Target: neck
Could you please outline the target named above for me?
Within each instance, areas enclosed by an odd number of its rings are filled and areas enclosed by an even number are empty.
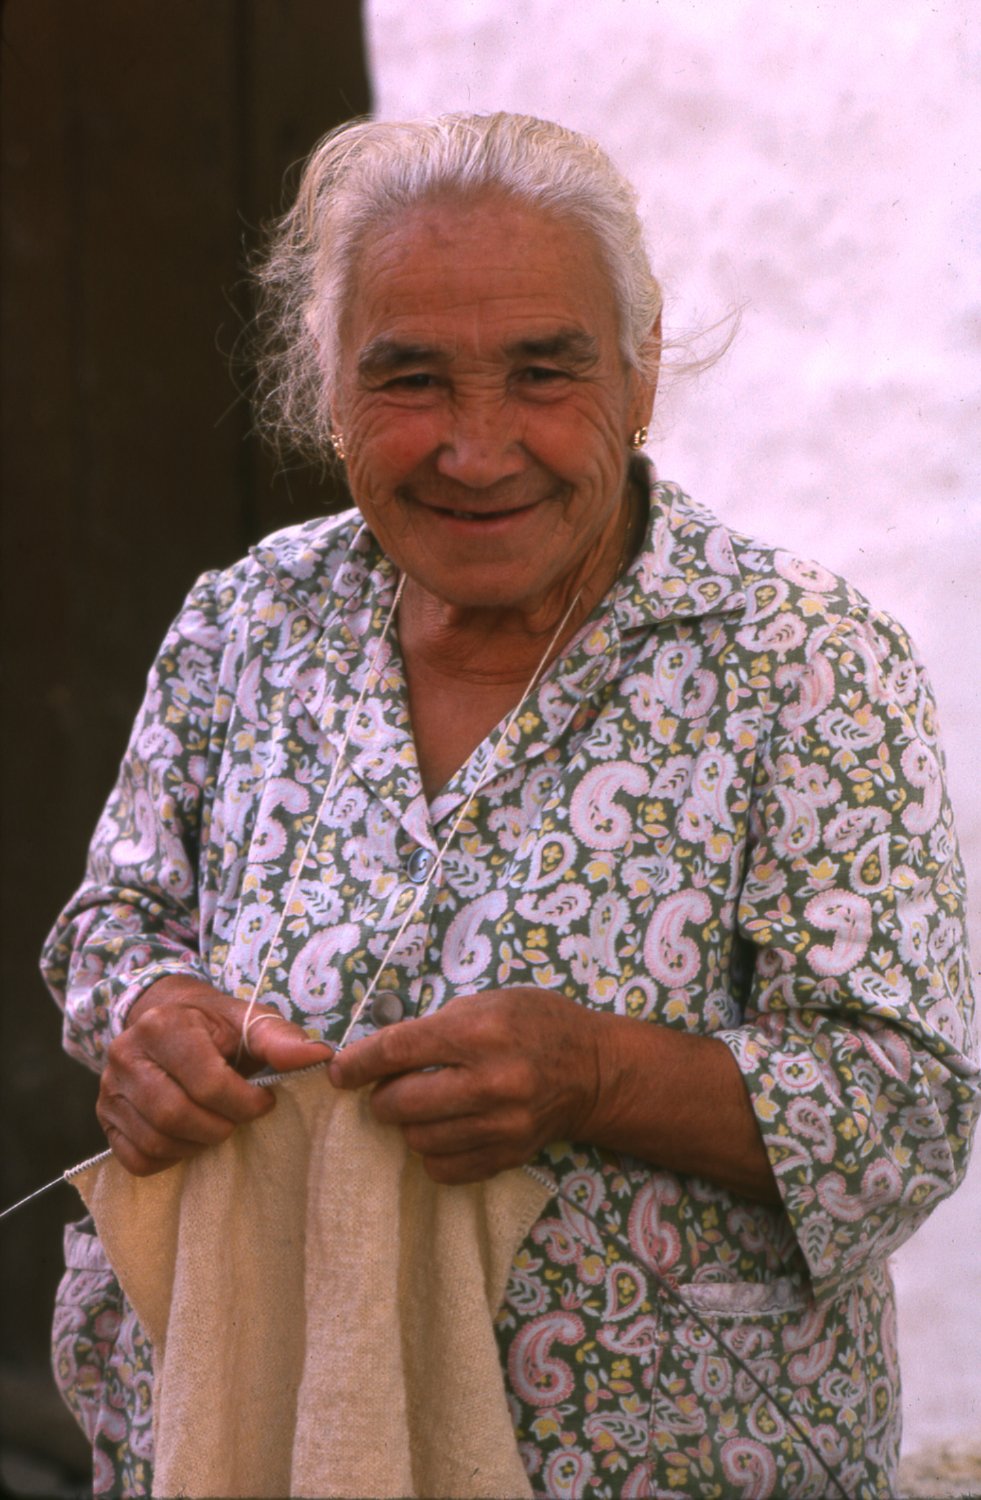
[[[559,655],[597,604],[629,564],[639,546],[645,522],[643,501],[628,481],[616,523],[606,533],[600,545],[567,576],[540,597],[515,604],[477,607],[457,604],[435,596],[408,577],[399,611],[399,635],[404,659],[439,675],[478,685],[525,685],[535,671]]]

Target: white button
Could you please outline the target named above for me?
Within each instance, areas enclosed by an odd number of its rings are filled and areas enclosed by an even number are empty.
[[[404,1007],[400,996],[393,991],[384,990],[376,993],[371,1003],[371,1017],[376,1026],[382,1027],[402,1021],[404,1014]]]
[[[417,847],[407,861],[407,871],[409,878],[413,883],[420,884],[424,882],[431,868],[435,857],[432,852],[422,847]]]

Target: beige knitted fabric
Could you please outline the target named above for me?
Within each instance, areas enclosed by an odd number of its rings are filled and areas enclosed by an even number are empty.
[[[440,1187],[430,1181],[396,1131],[374,1123],[366,1094],[337,1094],[319,1071],[277,1085],[277,1106],[268,1116],[192,1160],[151,1178],[130,1178],[113,1158],[73,1178],[94,1217],[111,1262],[155,1345],[155,1496],[350,1496],[491,1497],[531,1495],[510,1422],[492,1324],[515,1250],[542,1209],[548,1192],[520,1170],[472,1187]]]

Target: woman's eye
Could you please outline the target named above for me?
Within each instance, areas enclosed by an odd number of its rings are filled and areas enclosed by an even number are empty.
[[[552,367],[528,367],[522,372],[523,378],[533,384],[544,384],[565,378],[565,372]]]
[[[435,377],[427,372],[414,372],[393,377],[386,384],[387,388],[399,390],[426,390],[435,384]]]

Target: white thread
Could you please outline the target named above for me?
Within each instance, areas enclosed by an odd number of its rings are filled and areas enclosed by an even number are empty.
[[[240,1047],[252,1058],[256,1057],[249,1046],[248,1037],[249,1030],[266,1021],[280,1021],[284,1019],[280,1011],[276,1010],[269,1012],[253,1013],[243,1024],[240,1041]]]
[[[493,772],[498,757],[518,716],[547,666],[552,653],[581,598],[581,589],[564,613],[519,701],[507,718],[473,790],[456,815],[434,861],[356,1008],[339,1042],[331,1045],[336,1053],[342,1050],[375,990],[378,982],[407,927],[418,911],[430,886],[442,867],[443,859],[460,825]],[[244,1051],[252,1055],[247,1041],[249,1028],[264,1020],[283,1019],[279,1011],[255,1015],[255,1007],[270,964],[277,947],[328,800],[345,754],[354,725],[369,688],[373,684],[380,654],[402,595],[405,579],[404,573],[400,578],[354,710],[349,716],[347,727],[309,834],[302,849],[290,887],[246,1009],[234,1064],[238,1067]],[[110,1158],[114,1153],[109,1149],[65,1170],[62,1175],[0,1212],[2,1219],[63,1181],[67,1182],[86,1169]],[[285,1073],[273,1073],[250,1081],[257,1087],[268,1087],[287,1078],[304,1074],[326,1066],[326,1062]]]
[[[239,1045],[234,1062],[236,1068],[241,1061],[243,1050],[247,1050],[245,1035],[273,956],[276,951],[304,869],[338,773],[343,761],[354,726],[370,686],[374,683],[377,664],[403,591],[405,579],[404,573],[400,578],[354,709],[349,715],[344,735],[307,839],[299,856],[295,872],[246,1010]]]
[[[461,823],[492,774],[499,754],[509,735],[511,728],[545,669],[553,651],[581,598],[581,589],[576,595],[561,619],[519,701],[509,715],[491,751],[475,786],[457,813],[430,869],[416,891],[415,896],[394,937],[385,952],[364,994],[354,1010],[336,1048],[342,1049],[357,1024],[376,988],[380,978],[411,921],[419,911],[427,891],[441,869],[443,859]]]

